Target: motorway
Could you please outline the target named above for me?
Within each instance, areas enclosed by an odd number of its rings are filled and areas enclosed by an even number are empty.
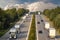
[[[26,40],[26,39],[28,35],[27,36],[29,28],[32,17],[32,15],[31,15],[27,16],[27,17],[24,21],[23,23],[23,20],[21,20],[15,24],[21,23],[20,24],[20,32],[21,33],[17,34],[17,38],[15,39],[14,38],[10,39],[9,36],[9,31],[4,35],[0,38],[0,40],[22,40]],[[13,26],[13,28],[14,28],[14,27]]]
[[[17,38],[15,39],[14,38],[10,39],[9,36],[9,31],[4,35],[0,38],[0,40],[26,40],[28,39],[28,35],[31,22],[32,18],[32,14],[28,16],[27,16],[25,20],[20,20],[15,24],[20,24],[20,33],[17,34]],[[60,40],[60,38],[56,38],[52,39],[48,37],[48,30],[44,29],[44,26],[46,25],[44,25],[47,20],[46,20],[42,14],[40,15],[35,15],[36,27],[36,32],[37,40]],[[42,33],[39,33],[39,31],[42,31]],[[36,23],[39,22],[40,22],[40,24]],[[43,20],[43,22],[40,21]],[[14,27],[13,26],[13,28],[14,28]]]
[[[37,40],[54,40],[56,39],[52,39],[48,37],[48,30],[44,29],[44,23],[46,20],[41,16],[43,15],[35,15],[36,18],[36,26],[37,30],[36,28],[37,32],[36,35],[37,33]],[[42,31],[42,33],[39,33],[39,31]],[[37,23],[38,22],[40,22],[40,24]],[[43,22],[40,21],[43,20]]]
[[[51,40],[60,40],[60,35],[56,33],[56,35],[55,39],[48,39]],[[43,22],[49,21],[45,19],[44,15],[41,15],[41,18],[45,21]],[[52,26],[51,24],[50,26]]]

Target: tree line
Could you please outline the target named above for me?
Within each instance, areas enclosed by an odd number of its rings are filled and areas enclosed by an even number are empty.
[[[54,25],[54,26],[56,29],[60,29],[60,7],[56,7],[58,8],[52,9],[48,10],[50,9],[45,9],[43,12],[43,14],[47,16],[50,20],[51,21],[53,21]]]
[[[28,9],[20,8],[17,10],[15,9],[17,8],[15,8],[4,10],[1,8],[0,9],[0,30],[7,29],[11,26],[11,23],[13,23],[19,20],[21,16],[22,16],[29,12],[29,10]]]

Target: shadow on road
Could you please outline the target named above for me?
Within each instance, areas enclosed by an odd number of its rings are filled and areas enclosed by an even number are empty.
[[[20,38],[24,38],[27,37],[27,31],[24,31],[20,32]]]
[[[56,38],[60,38],[60,35],[57,35]]]
[[[11,40],[17,40],[13,38],[10,38],[12,39],[8,39]]]
[[[29,31],[21,31],[20,34],[24,34],[28,32]]]
[[[27,27],[23,24],[21,24],[20,28],[22,28]]]

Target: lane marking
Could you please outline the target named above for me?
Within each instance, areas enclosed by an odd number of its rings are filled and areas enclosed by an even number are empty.
[[[37,40],[38,40],[38,35],[37,24],[37,15],[35,15],[35,19],[36,27],[36,32]]]
[[[28,33],[26,39],[27,40],[28,40],[29,35],[31,26],[32,21],[32,17],[33,17],[32,15],[29,27]]]

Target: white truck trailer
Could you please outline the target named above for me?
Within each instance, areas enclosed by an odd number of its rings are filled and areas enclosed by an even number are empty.
[[[49,29],[50,27],[50,26],[49,22],[45,22],[45,29]]]
[[[55,38],[56,34],[56,32],[55,28],[49,28],[49,37],[51,38]]]
[[[12,29],[14,28],[10,29],[9,34],[10,34],[9,38],[17,38],[17,34],[15,33],[17,33],[16,29]]]
[[[15,27],[17,31],[17,33],[20,33],[20,25],[18,24],[16,24]]]

